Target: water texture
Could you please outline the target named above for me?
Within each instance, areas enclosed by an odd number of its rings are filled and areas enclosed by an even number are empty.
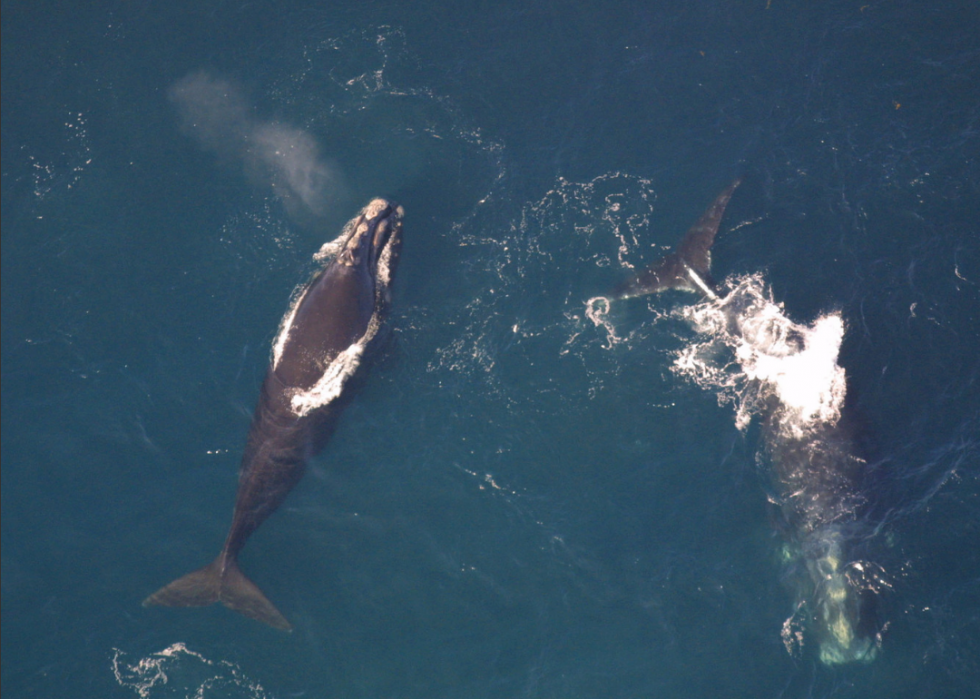
[[[9,697],[862,697],[969,697],[980,683],[980,155],[980,5],[952,2],[424,3],[5,3],[2,28],[2,193],[2,679]],[[323,454],[241,554],[243,568],[296,627],[289,635],[223,609],[142,608],[146,595],[211,559],[227,533],[248,423],[290,293],[316,269],[312,258],[374,196],[405,206],[404,243],[385,339]],[[683,290],[612,302],[610,290],[669,251],[717,194],[741,175],[712,250],[714,278],[764,315],[753,327],[711,324],[718,305]],[[849,470],[820,510],[794,509],[785,462],[829,438]],[[861,653],[834,655],[835,608],[818,604],[850,589],[875,608]],[[779,381],[796,370],[813,382],[793,390]]]

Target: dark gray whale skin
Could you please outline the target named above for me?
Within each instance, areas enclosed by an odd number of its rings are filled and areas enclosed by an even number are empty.
[[[715,286],[710,273],[712,246],[726,208],[735,190],[741,182],[741,178],[737,178],[719,194],[708,208],[686,233],[677,248],[634,277],[616,287],[614,297],[620,299],[646,295],[674,288],[690,290],[713,298],[717,297]]]
[[[302,477],[307,460],[322,449],[347,398],[343,384],[359,363],[360,353],[343,366],[337,357],[354,347],[369,344],[389,305],[389,285],[400,250],[403,209],[382,199],[375,199],[345,227],[339,253],[297,294],[282,323],[250,427],[241,464],[238,489],[231,527],[221,552],[211,564],[178,579],[146,598],[144,606],[202,606],[220,602],[232,609],[278,629],[291,630],[291,624],[238,568],[237,557],[250,535],[274,512]],[[318,385],[328,372],[338,380],[325,394],[317,393]]]

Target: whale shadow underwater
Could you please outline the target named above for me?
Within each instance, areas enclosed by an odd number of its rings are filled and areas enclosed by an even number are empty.
[[[738,178],[723,190],[670,253],[615,288],[613,299],[622,300],[678,288],[699,293],[702,302],[682,308],[678,314],[693,326],[701,338],[679,353],[675,367],[688,378],[721,394],[731,388],[733,367],[738,367],[737,426],[744,430],[755,417],[759,420],[761,445],[756,456],[769,480],[769,497],[784,544],[785,573],[796,593],[795,610],[781,632],[788,651],[803,644],[795,617],[803,615],[808,632],[816,638],[821,661],[828,665],[873,661],[880,647],[874,580],[874,565],[852,558],[853,549],[869,534],[870,526],[860,517],[864,499],[861,486],[866,464],[856,453],[851,430],[841,414],[846,393],[846,375],[836,361],[845,326],[839,314],[826,314],[808,327],[789,320],[759,275],[733,278],[720,287],[711,277],[711,249],[727,205],[742,179]]]
[[[345,226],[339,238],[323,246],[314,259],[327,261],[308,283],[297,289],[273,345],[272,356],[252,419],[242,459],[232,522],[222,550],[211,564],[179,578],[146,598],[142,604],[175,607],[203,606],[218,602],[242,614],[282,630],[292,630],[292,625],[239,568],[236,558],[250,536],[280,505],[304,474],[306,462],[323,449],[349,396],[349,381],[358,371],[389,309],[391,283],[400,253],[403,208],[385,200],[376,198]]]

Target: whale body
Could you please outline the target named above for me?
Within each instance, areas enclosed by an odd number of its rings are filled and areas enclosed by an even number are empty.
[[[624,299],[678,288],[700,293],[704,302],[687,308],[680,314],[710,340],[681,352],[676,366],[693,381],[721,392],[732,390],[734,365],[738,367],[734,401],[743,405],[735,423],[743,430],[754,415],[761,416],[761,447],[759,457],[771,481],[770,499],[776,506],[778,524],[786,543],[785,552],[797,598],[795,608],[809,616],[811,632],[816,639],[821,661],[829,665],[873,660],[879,647],[873,590],[861,580],[869,566],[849,558],[853,542],[868,532],[859,515],[863,500],[859,485],[865,462],[855,455],[853,440],[840,419],[847,379],[836,359],[845,327],[838,313],[822,317],[809,327],[791,322],[757,277],[747,276],[720,289],[712,279],[710,252],[727,204],[741,179],[737,179],[721,192],[673,251],[615,289],[615,297]],[[788,650],[797,642],[792,624],[796,611],[784,625],[783,638]]]
[[[322,449],[343,407],[346,384],[357,371],[387,312],[390,300],[390,286],[400,250],[403,209],[383,199],[374,199],[346,225],[338,239],[323,246],[316,259],[328,261],[311,280],[296,291],[273,345],[272,357],[252,419],[241,464],[238,490],[231,524],[224,546],[213,563],[178,579],[146,598],[142,604],[177,607],[202,606],[218,602],[244,615],[283,630],[291,630],[291,624],[240,570],[236,558],[249,537],[279,506],[302,477],[307,460]]]

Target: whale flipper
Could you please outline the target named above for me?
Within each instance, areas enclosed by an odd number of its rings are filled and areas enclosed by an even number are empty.
[[[181,607],[206,606],[219,601],[231,609],[281,630],[292,631],[292,626],[288,621],[265,596],[257,586],[242,573],[235,559],[222,553],[211,564],[177,579],[143,600],[143,606],[158,606]]]
[[[720,224],[721,219],[735,189],[741,182],[741,178],[736,178],[716,199],[688,231],[675,250],[614,290],[615,298],[623,299],[650,294],[673,288],[690,290],[712,297],[716,296],[710,273],[711,259],[710,251]]]

